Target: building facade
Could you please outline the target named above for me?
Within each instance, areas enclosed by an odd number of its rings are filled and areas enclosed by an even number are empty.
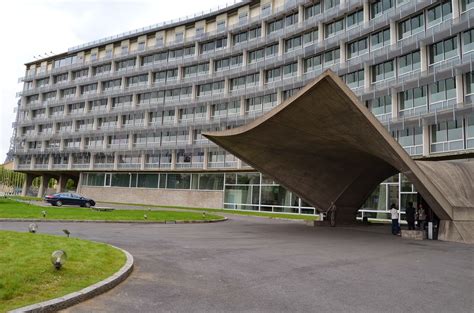
[[[27,64],[17,117],[14,150],[16,170],[27,173],[24,193],[34,177],[41,176],[45,182],[52,176],[62,182],[69,177],[77,180],[79,192],[100,200],[297,213],[316,214],[315,209],[295,195],[204,138],[202,132],[228,129],[243,125],[278,105],[327,69],[331,69],[341,77],[414,159],[452,158],[468,159],[474,151],[474,110],[471,102],[474,97],[474,0],[429,1],[387,0],[374,1],[360,0],[272,0],[248,1],[244,0],[226,8],[182,21],[154,26],[72,48],[66,53]],[[403,207],[408,200],[416,200],[416,191],[403,175],[396,175],[380,185],[368,199],[363,212],[382,217],[391,202]]]

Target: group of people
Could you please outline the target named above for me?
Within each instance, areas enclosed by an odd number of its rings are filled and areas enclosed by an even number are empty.
[[[421,203],[418,205],[418,209],[414,209],[413,202],[408,202],[408,205],[405,210],[407,225],[408,223],[408,230],[415,230],[415,222],[416,220],[418,229],[424,230],[426,226],[426,222],[427,216],[422,204]],[[395,204],[392,203],[391,206],[390,211],[392,222],[392,235],[399,235],[400,233],[399,216],[399,212]]]

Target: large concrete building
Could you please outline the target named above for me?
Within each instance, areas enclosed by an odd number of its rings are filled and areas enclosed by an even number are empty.
[[[474,92],[473,58],[474,54],[474,2],[470,0],[429,1],[385,0],[376,1],[358,0],[262,0],[239,2],[224,9],[187,19],[146,28],[71,48],[66,53],[27,63],[17,120],[14,150],[16,170],[27,173],[24,193],[28,192],[32,179],[40,175],[43,182],[55,177],[60,190],[68,177],[77,180],[79,192],[100,200],[131,202],[314,214],[316,210],[299,197],[203,137],[201,133],[233,128],[246,124],[289,98],[327,68],[339,75],[413,159],[469,159],[474,151],[474,113],[472,103]],[[391,202],[403,208],[408,201],[417,201],[417,191],[404,175],[398,174],[380,184],[364,204],[362,213],[374,217],[384,217]],[[39,195],[45,191],[43,183]]]

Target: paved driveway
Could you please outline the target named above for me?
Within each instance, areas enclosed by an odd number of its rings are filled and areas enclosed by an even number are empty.
[[[122,247],[134,255],[136,262],[135,270],[126,281],[107,293],[71,308],[66,312],[452,312],[472,312],[474,295],[474,246],[436,241],[411,241],[391,236],[387,225],[382,234],[354,229],[309,227],[297,221],[282,221],[232,215],[228,222],[211,224],[167,225],[60,223],[39,223],[39,231],[62,235],[62,228],[68,228],[73,236],[105,242]],[[0,229],[26,230],[28,223],[3,223]]]

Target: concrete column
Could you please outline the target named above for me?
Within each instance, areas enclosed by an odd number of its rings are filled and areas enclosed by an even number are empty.
[[[208,103],[206,106],[206,121],[210,121],[211,119],[211,115],[212,111],[211,113],[212,107],[211,109],[211,104]]]
[[[371,85],[371,78],[370,67],[368,63],[364,63],[364,88],[365,90],[369,90]]]
[[[137,107],[138,103],[138,94],[134,93],[132,95],[132,109],[135,109]]]
[[[100,118],[94,117],[93,124],[93,125],[92,129],[94,130],[98,130],[98,119]]]
[[[81,87],[79,86],[76,87],[75,97],[76,99],[80,97],[81,95]],[[59,98],[59,90],[58,92],[58,100]]]
[[[228,77],[225,77],[224,82],[224,94],[225,96],[229,95],[230,87],[230,82]]]
[[[150,123],[150,113],[149,111],[145,111],[144,114],[144,126],[147,127]]]
[[[72,154],[69,154],[68,157],[68,170],[71,170],[72,168],[73,162],[73,158]]]
[[[340,63],[343,67],[346,63],[346,59],[347,51],[346,46],[344,41],[340,41]]]
[[[321,44],[322,44],[324,40],[324,36],[325,32],[323,23],[321,22],[319,22],[318,25],[318,43]]]
[[[248,65],[248,53],[246,49],[243,50],[242,61],[242,66],[245,67]]]
[[[131,132],[128,136],[128,148],[130,151],[133,150],[134,134],[132,133]]]
[[[430,154],[430,126],[428,125],[423,125],[422,132],[424,133],[422,134],[423,140],[423,156],[429,156]]]
[[[364,26],[367,26],[370,20],[370,5],[368,1],[369,0],[364,0],[363,5],[363,20]]]
[[[97,93],[100,94],[103,92],[103,82],[99,81],[97,83]]]
[[[140,170],[144,170],[145,168],[146,156],[145,152],[141,152],[140,159]]]
[[[194,100],[198,99],[197,98],[197,91],[198,85],[194,84],[193,83],[192,88],[191,99]]]
[[[188,133],[188,145],[192,145],[193,143],[193,127],[191,126],[189,126]]]
[[[108,146],[108,137],[110,137],[106,135],[105,137],[104,135],[103,144],[103,150],[106,151]]]
[[[109,113],[112,109],[112,97],[107,97],[107,110]]]
[[[65,116],[69,115],[70,111],[70,106],[69,104],[65,104],[64,106],[64,110],[63,115]]]
[[[246,97],[242,96],[240,98],[240,116],[244,116],[245,114],[245,105],[246,103],[245,98]]]
[[[40,185],[38,191],[37,197],[39,198],[43,198],[48,187],[48,183],[51,177],[51,176],[44,174],[41,176]]]
[[[177,125],[179,120],[179,110],[176,106],[175,110],[174,123],[176,125]]]
[[[297,77],[302,77],[304,73],[304,61],[302,57],[298,57],[297,62]]]
[[[195,43],[195,55],[196,57],[199,56],[199,43],[197,40]]]
[[[139,69],[141,65],[141,61],[140,57],[141,59],[140,55],[137,55],[136,57],[135,68],[138,69]]]
[[[59,151],[64,151],[65,143],[65,139],[61,138],[60,140]]]
[[[303,24],[304,18],[304,7],[303,5],[299,5],[298,8],[298,24],[301,25]]]
[[[209,153],[208,148],[204,148],[203,166],[203,169],[207,169],[208,167],[208,159],[209,159],[208,155]]]
[[[26,174],[25,180],[24,180],[22,188],[21,196],[27,196],[29,188],[30,190],[32,183],[32,182],[35,177],[34,175],[30,174]]]
[[[183,77],[183,66],[181,65],[179,65],[177,71],[177,81],[182,81]]]
[[[277,105],[281,104],[283,101],[283,90],[280,88],[278,88],[276,92],[277,100]]]
[[[391,106],[392,119],[398,118],[399,105],[398,104],[398,94],[393,88],[390,90],[391,94],[391,98],[392,108]]]
[[[173,171],[176,167],[176,150],[173,149],[171,152],[172,159],[171,160],[171,168]]]
[[[260,69],[259,72],[259,87],[262,88],[264,87],[265,83],[265,71],[264,69]]]
[[[49,155],[48,164],[48,170],[52,170],[53,164],[53,160],[54,162],[53,157],[53,155],[51,154]]]
[[[456,103],[461,106],[465,105],[464,104],[464,97],[463,86],[464,88],[463,79],[463,74],[458,73],[455,77],[456,89]]]
[[[229,31],[227,34],[227,50],[230,51],[232,49],[233,45],[232,35]]]
[[[392,45],[396,44],[398,40],[397,31],[397,25],[395,21],[393,20],[394,21],[390,21],[390,44]]]
[[[95,155],[96,154],[92,153],[91,152],[90,157],[89,170],[93,170],[94,166],[94,163]]]
[[[428,51],[426,44],[422,43],[420,45],[420,69],[421,73],[426,73],[428,70]]]
[[[41,143],[41,152],[44,152],[46,148],[46,143],[47,141],[46,140],[42,140]]]
[[[265,21],[262,21],[261,26],[261,37],[266,37],[267,31],[267,25]]]
[[[124,90],[126,88],[126,84],[127,82],[126,77],[122,77],[121,86],[121,90]]]
[[[79,146],[80,151],[84,151],[85,149],[85,141],[86,141],[84,136],[81,136],[80,147]]]
[[[91,78],[93,77],[93,68],[94,67],[90,66],[88,68],[88,77]]]
[[[116,152],[114,154],[114,160],[113,169],[116,170],[118,169],[119,159],[119,154],[120,153]]]
[[[149,71],[148,74],[148,83],[147,81],[148,86],[152,86],[154,81],[154,76],[152,71]]]
[[[36,158],[33,154],[31,157],[30,165],[30,169],[33,170],[35,168],[36,162]]]
[[[214,73],[214,60],[211,58],[210,57],[209,64],[209,74],[211,77]]]
[[[283,38],[279,38],[278,43],[278,55],[279,57],[283,56],[284,52],[284,40]]]
[[[58,193],[63,192],[65,191],[66,183],[68,179],[66,175],[62,174],[61,173],[58,179],[58,182],[56,186],[56,192]]]
[[[460,3],[459,0],[452,0],[452,18],[455,19],[459,18],[461,13]]]
[[[117,119],[117,129],[118,129],[122,128],[123,124],[123,115],[119,115]]]
[[[68,73],[68,80],[66,81],[71,82],[73,81],[73,74],[72,70],[69,70]]]

